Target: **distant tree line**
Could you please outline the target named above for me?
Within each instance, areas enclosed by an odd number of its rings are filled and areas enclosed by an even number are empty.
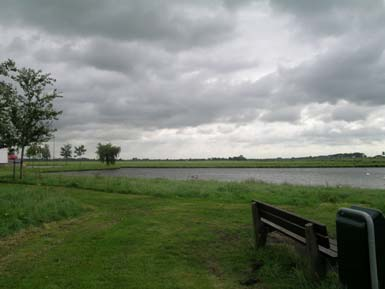
[[[108,165],[115,164],[116,160],[120,153],[121,149],[119,146],[115,146],[110,143],[104,144],[99,143],[97,146],[97,150],[96,152],[98,160]],[[84,145],[75,146],[72,152],[72,144],[64,144],[60,149],[60,156],[67,161],[68,160],[73,158],[71,157],[77,157],[75,158],[80,159],[85,154],[87,150]]]
[[[238,155],[240,156],[236,156],[225,158],[214,157],[207,159],[210,160],[228,160],[243,161],[248,159],[242,155]]]
[[[66,160],[71,159],[73,155],[72,149],[72,145],[70,144],[64,144],[60,149],[60,156],[61,156]],[[85,154],[87,150],[84,145],[74,146],[74,157],[79,158],[80,158]]]
[[[366,154],[359,152],[356,152],[352,153],[341,153],[328,155],[314,156],[305,157],[299,158],[291,158],[294,159],[335,159],[354,158],[365,158],[367,157]]]

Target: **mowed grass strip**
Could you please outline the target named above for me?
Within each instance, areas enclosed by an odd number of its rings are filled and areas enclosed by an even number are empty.
[[[0,238],[30,226],[38,226],[44,223],[75,217],[82,213],[83,209],[79,202],[73,199],[47,187],[13,186],[5,184],[1,184],[0,189]]]
[[[279,289],[291,288],[316,289],[329,289],[338,288],[338,283],[335,273],[331,273],[326,279],[319,283],[310,282],[306,277],[304,260],[289,246],[282,244],[270,244],[264,249],[254,252],[249,203],[237,203],[180,197],[174,198],[125,194],[114,194],[97,191],[70,188],[48,187],[51,191],[76,200],[84,206],[94,208],[76,221],[62,221],[32,233],[22,232],[18,234],[17,242],[9,244],[14,237],[10,236],[0,240],[0,245],[7,242],[9,249],[0,252],[0,288],[101,288],[105,289],[142,288],[154,289],[161,288],[245,288],[239,282],[252,278],[258,278],[258,283],[252,288]],[[263,267],[256,271],[252,269],[256,260],[263,262]],[[25,186],[32,190],[41,190],[45,186]],[[8,185],[18,190],[25,185]]]

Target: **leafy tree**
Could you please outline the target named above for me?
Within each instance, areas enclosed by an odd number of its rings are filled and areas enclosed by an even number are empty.
[[[9,104],[11,100],[13,100],[16,94],[16,90],[10,82],[8,78],[9,72],[7,71],[12,70],[13,61],[7,60],[9,61],[0,64],[0,74],[1,78],[0,83],[0,144],[5,147],[9,147],[10,148],[14,146],[16,141],[14,132],[13,127],[11,121],[11,108]]]
[[[97,154],[100,161],[104,163],[105,161],[107,165],[114,164],[118,155],[120,154],[121,148],[117,146],[114,146],[110,143],[104,144],[99,143],[97,147],[97,149],[96,154]]]
[[[1,91],[1,82],[0,85],[0,145],[3,147],[5,147],[9,141],[7,136],[8,132],[10,129],[9,121],[8,117],[9,113],[7,111],[5,100]]]
[[[48,144],[46,144],[42,147],[36,144],[32,144],[31,147],[30,145],[26,151],[26,156],[29,158],[41,159],[48,160],[50,157],[50,152]]]
[[[28,68],[17,68],[14,61],[9,60],[0,64],[0,76],[2,76],[0,83],[1,114],[4,122],[0,127],[0,138],[7,146],[20,148],[21,152],[20,161],[20,179],[23,175],[23,166],[25,147],[29,146],[34,143],[41,143],[47,141],[52,137],[52,133],[57,130],[53,126],[54,120],[57,120],[61,112],[54,109],[53,102],[56,98],[61,97],[58,93],[56,89],[52,88],[55,80],[40,70],[36,70]]]
[[[86,150],[84,145],[79,145],[81,146],[74,147],[74,153],[76,157],[80,157],[86,153],[84,152],[88,151]]]
[[[61,146],[61,150],[60,155],[66,160],[70,158],[71,158],[72,154],[72,146],[71,144],[67,144],[62,147]]]
[[[41,148],[40,146],[36,144],[31,144],[26,151],[26,156],[29,158],[33,158],[37,159],[41,158]]]
[[[41,152],[41,155],[42,159],[47,160],[49,160],[51,157],[50,150],[48,144],[45,144],[44,146],[40,148]]]

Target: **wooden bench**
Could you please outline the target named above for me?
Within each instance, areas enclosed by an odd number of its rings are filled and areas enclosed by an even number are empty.
[[[252,201],[252,213],[256,244],[256,248],[265,246],[268,232],[277,231],[306,246],[307,255],[309,258],[310,272],[314,278],[320,278],[324,276],[326,272],[326,258],[330,258],[334,261],[338,257],[337,250],[337,244],[335,240],[329,238],[326,226],[317,222],[304,218],[262,202],[256,201]]]

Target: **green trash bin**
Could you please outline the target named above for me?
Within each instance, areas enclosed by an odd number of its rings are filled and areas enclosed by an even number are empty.
[[[382,213],[378,210],[363,208],[354,206],[349,209],[345,208],[341,209],[337,212],[336,226],[337,232],[338,264],[339,278],[342,284],[348,289],[385,289],[385,219]]]

